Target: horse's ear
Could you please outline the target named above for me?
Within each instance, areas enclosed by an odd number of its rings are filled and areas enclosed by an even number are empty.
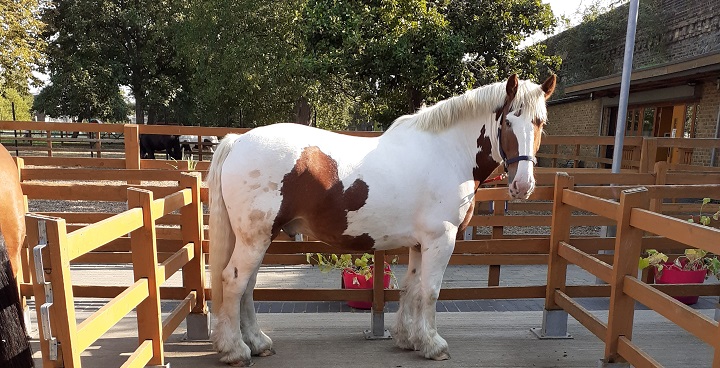
[[[513,74],[513,75],[509,77],[506,86],[506,92],[509,99],[512,100],[515,98],[517,91],[519,82],[518,80],[518,76],[517,74]]]
[[[553,93],[555,89],[556,85],[556,76],[557,75],[553,74],[545,80],[543,83],[541,87],[545,94],[545,99],[547,100]]]

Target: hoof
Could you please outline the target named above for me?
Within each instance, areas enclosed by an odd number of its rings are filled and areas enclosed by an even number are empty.
[[[428,358],[437,361],[449,360],[450,358],[450,354],[446,351],[442,352],[441,352],[438,354],[430,357]]]
[[[275,350],[272,348],[259,352],[257,355],[260,357],[266,357],[271,356],[276,354]]]
[[[231,362],[227,362],[223,360],[220,360],[228,364],[229,366],[234,367],[249,367],[253,365],[255,363],[251,362],[253,361],[249,359],[247,360],[243,360]]]

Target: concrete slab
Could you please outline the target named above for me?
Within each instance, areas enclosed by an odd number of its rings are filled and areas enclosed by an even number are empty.
[[[542,312],[489,312],[437,313],[438,330],[449,343],[452,359],[444,362],[426,361],[416,352],[401,350],[395,347],[392,340],[365,341],[362,332],[370,326],[370,315],[354,313],[264,313],[258,315],[260,325],[274,341],[277,355],[254,359],[255,367],[436,367],[596,367],[605,346],[571,317],[568,328],[574,340],[537,340],[529,329],[540,326]],[[711,366],[712,351],[709,347],[652,311],[637,311],[634,341],[667,367]],[[83,354],[82,362],[84,367],[120,367],[136,345],[136,319],[128,317]],[[185,329],[183,324],[165,344],[166,360],[174,368],[223,367],[209,341],[189,342],[183,340]],[[387,327],[394,323],[394,313],[386,316]],[[607,319],[607,311],[597,311],[597,317]],[[705,315],[712,316],[713,310],[702,310]],[[82,312],[80,318],[87,318],[88,313]],[[33,346],[37,351],[38,343],[34,339]]]

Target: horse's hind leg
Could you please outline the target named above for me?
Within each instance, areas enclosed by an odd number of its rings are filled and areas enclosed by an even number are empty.
[[[416,328],[419,347],[425,357],[430,359],[439,360],[449,359],[448,346],[446,341],[437,332],[435,319],[436,311],[436,305],[441,287],[443,275],[454,248],[455,238],[457,228],[449,227],[445,233],[435,238],[422,242],[421,293],[418,316],[418,320],[413,322]]]
[[[232,256],[222,273],[223,287],[223,303],[218,314],[216,326],[212,336],[216,349],[222,354],[221,361],[236,366],[248,366],[252,365],[251,356],[251,350],[243,339],[243,333],[240,318],[244,314],[240,309],[241,299],[248,289],[249,282],[254,276],[261,262],[270,240],[266,240],[264,244],[245,244],[242,236],[238,236]]]
[[[407,272],[403,281],[399,307],[396,317],[396,321],[393,333],[393,338],[397,346],[403,349],[413,350],[416,349],[412,327],[413,321],[417,321],[418,315],[418,308],[421,296],[420,271],[422,256],[419,247],[411,247],[409,251],[409,259]]]
[[[273,355],[274,352],[272,340],[258,327],[253,298],[253,292],[256,282],[258,269],[256,268],[241,299],[240,312],[240,318],[243,340],[249,347],[252,355],[261,357]]]

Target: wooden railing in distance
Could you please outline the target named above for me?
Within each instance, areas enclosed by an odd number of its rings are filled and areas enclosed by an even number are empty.
[[[718,295],[718,285],[657,285],[644,283],[637,278],[637,264],[642,251],[645,232],[680,243],[684,247],[700,248],[716,254],[720,253],[720,230],[687,222],[688,221],[649,211],[651,198],[680,198],[693,197],[696,186],[653,186],[634,188],[609,188],[614,191],[621,190],[618,203],[586,193],[597,191],[589,187],[573,188],[572,177],[559,172],[556,177],[552,235],[550,247],[546,309],[563,309],[604,342],[605,346],[604,361],[608,363],[628,362],[637,367],[663,367],[632,341],[635,300],[660,314],[708,344],[714,349],[713,367],[720,367],[720,331],[718,323],[671,297],[682,295]],[[612,263],[608,263],[575,247],[568,238],[569,218],[572,209],[577,209],[601,215],[616,223],[617,232]],[[610,303],[607,323],[602,321],[574,300],[565,291],[565,276],[568,263],[576,264],[610,285]],[[720,195],[720,185],[705,185],[700,193],[709,196]]]
[[[52,286],[52,306],[49,310],[49,316],[43,316],[42,308],[37,308],[38,318],[43,326],[39,330],[44,367],[81,367],[80,355],[133,309],[137,311],[139,346],[125,363],[133,366],[164,365],[163,343],[190,312],[206,312],[204,293],[204,258],[201,253],[202,247],[202,214],[199,208],[200,176],[192,173],[182,175],[181,184],[186,187],[159,199],[154,199],[151,191],[135,188],[127,188],[128,210],[68,233],[64,219],[34,214],[27,214],[28,244],[46,244],[39,261]],[[130,232],[131,258],[135,282],[129,287],[112,287],[110,292],[102,291],[106,287],[86,286],[83,294],[95,297],[107,297],[111,294],[112,300],[79,324],[75,325],[74,289],[70,277],[70,262],[96,250]],[[155,221],[179,209],[183,225],[196,228],[184,231],[183,238],[188,243],[159,263]],[[160,301],[160,286],[180,268],[193,279],[184,283],[182,301],[164,322],[161,318]],[[47,302],[44,286],[35,281],[34,292],[39,307]],[[50,353],[52,337],[57,339],[59,352],[55,361]],[[45,336],[45,331],[50,331],[57,336]]]

